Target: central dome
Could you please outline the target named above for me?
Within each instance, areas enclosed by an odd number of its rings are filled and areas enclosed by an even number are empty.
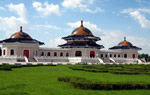
[[[126,41],[126,37],[124,37],[124,41],[121,42],[117,45],[120,46],[133,46],[130,42]]]
[[[32,39],[28,34],[22,31],[22,25],[20,28],[20,31],[13,34],[10,38],[15,39]]]
[[[83,21],[81,21],[81,26],[77,28],[74,30],[73,31],[71,34],[72,35],[88,35],[93,36],[92,32],[87,28],[83,26]]]

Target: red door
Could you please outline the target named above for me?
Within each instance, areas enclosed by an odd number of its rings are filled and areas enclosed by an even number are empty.
[[[90,57],[95,57],[95,52],[94,51],[90,51]]]
[[[132,55],[133,59],[135,58],[135,54]]]
[[[24,57],[25,55],[28,59],[29,57],[29,50],[24,50]]]

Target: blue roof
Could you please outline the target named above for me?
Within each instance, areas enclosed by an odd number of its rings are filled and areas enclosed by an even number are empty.
[[[70,35],[66,37],[62,37],[62,39],[68,40],[71,39],[84,39],[82,38],[87,39],[96,40],[97,41],[102,39],[100,37],[96,37],[92,35]]]
[[[133,49],[139,50],[143,49],[135,46],[115,46],[108,49]]]
[[[61,47],[85,47],[89,48],[93,47],[101,49],[101,48],[105,48],[104,47],[103,45],[99,45],[95,43],[81,42],[71,42],[73,43],[68,43],[61,45],[58,46]]]
[[[4,43],[2,42],[9,43],[13,43],[17,42],[22,43],[39,43],[41,45],[45,44],[44,43],[36,40],[34,39],[28,39],[14,38],[8,38],[10,39],[1,40],[0,43]]]

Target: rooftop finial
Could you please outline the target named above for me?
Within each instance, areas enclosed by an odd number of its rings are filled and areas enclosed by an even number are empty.
[[[81,27],[83,27],[83,20],[81,20]]]
[[[124,41],[126,41],[126,37],[124,37]]]
[[[22,26],[20,26],[20,32],[22,32]]]

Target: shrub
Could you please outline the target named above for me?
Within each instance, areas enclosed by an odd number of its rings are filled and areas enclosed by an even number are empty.
[[[85,89],[98,90],[118,90],[129,89],[127,90],[136,89],[150,89],[150,84],[147,84],[143,82],[136,83],[134,82],[119,82],[115,83],[109,82],[100,81],[86,80],[85,78],[75,77],[60,77],[59,76],[58,81],[68,82],[71,83],[72,87],[77,88],[83,89],[87,90]]]
[[[0,68],[0,70],[9,71],[11,71],[12,70],[10,66],[8,65],[1,65]]]
[[[69,68],[73,70],[87,71],[90,72],[107,72],[115,74],[150,74],[146,72],[150,72],[150,65],[143,65],[131,64],[121,65],[123,64],[115,65],[107,64],[105,65],[78,65],[70,66]]]

